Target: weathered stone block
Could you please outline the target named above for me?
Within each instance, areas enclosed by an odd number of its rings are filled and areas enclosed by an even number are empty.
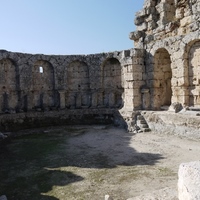
[[[177,8],[176,11],[176,18],[179,19],[183,18],[184,14],[184,7],[179,7],[181,8]]]
[[[192,17],[190,16],[186,16],[188,17],[184,17],[184,18],[180,20],[180,26],[183,27],[184,27],[188,25],[192,22]]]
[[[124,79],[128,81],[133,80],[134,80],[134,78],[133,73],[129,73],[125,74],[125,75]]]
[[[181,164],[179,168],[178,177],[179,177],[178,184],[178,192],[179,200],[196,200],[200,199],[200,189],[199,191],[200,185],[200,161],[195,161],[197,162],[183,163]]]
[[[131,32],[129,35],[129,37],[130,39],[135,41],[140,39],[140,38],[144,36],[144,32],[140,31],[133,31],[135,32]]]
[[[137,26],[137,31],[146,31],[147,29],[147,23],[145,22],[143,23],[142,24]]]

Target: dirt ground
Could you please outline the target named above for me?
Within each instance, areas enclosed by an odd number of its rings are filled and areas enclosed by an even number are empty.
[[[0,196],[4,194],[8,196],[8,199],[33,199],[56,200],[104,200],[105,195],[109,194],[115,200],[135,200],[152,199],[173,200],[177,199],[177,183],[178,179],[177,174],[180,163],[199,160],[200,154],[200,148],[199,141],[189,140],[184,138],[159,133],[149,132],[134,134],[128,133],[124,130],[111,126],[77,126],[75,127],[62,127],[48,128],[37,130],[31,130],[32,135],[25,136],[12,140],[1,152],[0,157],[4,162],[0,163],[1,175],[0,192]]]

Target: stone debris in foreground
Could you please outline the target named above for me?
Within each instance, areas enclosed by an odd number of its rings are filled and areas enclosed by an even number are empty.
[[[199,200],[200,198],[200,161],[195,161],[197,162],[183,163],[181,164],[179,168],[178,177],[179,175],[178,186],[179,200]]]

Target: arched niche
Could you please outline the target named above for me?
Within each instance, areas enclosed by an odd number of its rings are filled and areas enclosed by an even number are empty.
[[[72,108],[80,108],[89,107],[91,103],[90,100],[90,86],[89,71],[88,66],[85,62],[76,60],[76,61],[71,62],[67,67],[67,87],[68,93],[66,101],[67,102],[67,107]]]
[[[89,72],[88,67],[86,63],[81,61],[73,61],[72,64],[71,62],[67,68],[67,88],[72,91],[79,91],[88,90],[89,88]]]
[[[55,85],[54,76],[54,70],[52,65],[47,61],[41,60],[39,60],[34,64],[32,72],[33,76],[33,90],[45,90],[43,91],[53,90]]]
[[[188,53],[188,67],[189,91],[189,106],[191,106],[200,107],[200,69],[200,41],[198,40],[199,41],[195,41],[192,43]]]
[[[4,59],[0,60],[0,108],[1,106],[0,110],[3,111],[15,110],[17,108],[18,104],[19,97],[18,93],[19,89],[19,78],[18,69],[14,62],[10,59]]]
[[[43,60],[38,60],[38,61],[34,63],[34,65],[32,69],[32,77],[33,75],[32,84],[33,103],[32,107],[37,108],[47,109],[55,106],[55,87],[54,70],[53,66],[47,61]]]
[[[175,21],[176,11],[176,9],[175,0],[164,0],[166,1],[157,0],[156,2],[156,6],[155,6],[157,10],[158,16],[159,14],[159,21],[158,25],[168,24],[169,23]]]
[[[121,73],[122,68],[120,63],[118,59],[114,58],[109,58],[103,63],[102,68],[102,81],[103,99],[103,105],[107,107],[121,107],[123,103],[122,100],[123,89],[122,84],[122,71]]]
[[[171,83],[172,73],[171,66],[171,62],[170,55],[166,49],[162,48],[160,48],[155,52],[154,59],[153,74],[151,82],[152,82],[151,93],[151,105],[152,109],[159,110],[160,110],[162,106],[170,106],[171,104],[172,92]]]
[[[17,86],[17,82],[16,67],[14,63],[11,59],[3,59],[1,60],[0,61],[0,90],[4,88],[5,88],[10,91],[11,90],[16,90]]]

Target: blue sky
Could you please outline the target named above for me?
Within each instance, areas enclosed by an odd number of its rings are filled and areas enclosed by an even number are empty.
[[[143,5],[144,0],[0,0],[1,12],[0,49],[16,52],[31,53],[56,54],[68,55],[73,54],[91,54],[133,48],[133,41],[129,40],[129,32],[135,30],[134,21],[135,13],[141,9]]]

